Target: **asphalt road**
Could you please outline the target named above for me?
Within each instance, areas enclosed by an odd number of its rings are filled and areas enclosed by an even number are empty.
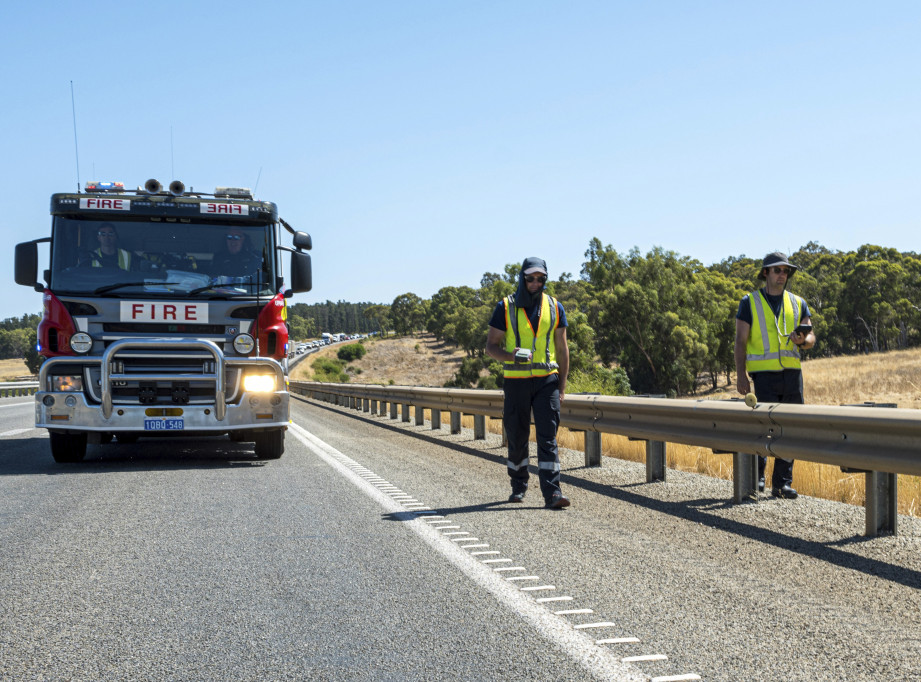
[[[15,680],[555,680],[676,678],[714,680],[913,680],[921,677],[921,523],[900,518],[900,537],[862,539],[862,509],[810,499],[731,505],[731,483],[670,470],[668,483],[645,485],[642,466],[606,458],[601,469],[585,469],[578,453],[564,453],[564,486],[574,505],[565,511],[545,511],[535,484],[524,505],[507,505],[508,485],[498,438],[475,442],[470,431],[458,434],[295,399],[284,458],[256,463],[246,446],[223,439],[142,440],[136,445],[90,446],[87,461],[73,466],[53,463],[44,431],[33,429],[30,399],[0,399],[0,678]]]

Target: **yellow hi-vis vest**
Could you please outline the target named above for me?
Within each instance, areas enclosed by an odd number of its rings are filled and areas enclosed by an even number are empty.
[[[505,337],[505,349],[513,354],[516,348],[529,348],[532,352],[532,363],[518,363],[510,362],[504,363],[504,378],[520,378],[543,377],[558,373],[558,366],[555,355],[555,332],[559,324],[556,300],[543,292],[537,330],[533,329],[526,310],[515,306],[513,294],[504,299],[506,328]]]
[[[798,324],[804,307],[803,299],[787,291],[783,291],[783,304],[780,316],[775,316],[772,309],[760,290],[749,293],[749,297],[752,313],[752,325],[746,347],[746,372],[751,373],[765,371],[781,371],[785,369],[801,369],[799,348],[788,338]]]
[[[117,260],[118,268],[129,271],[131,263],[131,253],[123,249],[118,249],[118,258]],[[101,260],[103,256],[101,248],[98,248],[92,252],[91,267],[102,267]]]

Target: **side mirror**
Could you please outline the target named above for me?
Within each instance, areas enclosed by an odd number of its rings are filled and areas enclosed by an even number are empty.
[[[291,291],[295,293],[309,292],[312,288],[312,268],[310,255],[302,252],[291,252]],[[310,236],[307,236],[308,241]]]
[[[37,281],[37,277],[38,255],[36,242],[26,242],[15,245],[15,265],[14,278],[16,283],[22,285],[32,287],[40,286]]]
[[[312,250],[312,239],[308,233],[298,231],[293,234],[293,244],[296,249]]]

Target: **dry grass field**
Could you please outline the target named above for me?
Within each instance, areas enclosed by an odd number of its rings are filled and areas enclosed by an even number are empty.
[[[430,335],[419,336],[364,339],[367,354],[359,360],[350,363],[348,369],[352,383],[373,384],[440,387],[453,377],[465,355],[453,346],[440,343]],[[297,365],[291,375],[291,379],[312,380],[313,376],[311,365],[318,357],[335,358],[338,350],[344,344],[335,344],[310,355]]]
[[[807,361],[803,367],[805,395],[808,403],[834,405],[867,402],[897,403],[898,407],[921,409],[921,349]],[[410,385],[442,386],[453,374],[463,357],[463,352],[438,344],[431,336],[376,340],[366,343],[368,352],[363,359],[352,364],[362,372],[352,376],[352,382]],[[838,467],[800,461],[794,466],[794,485],[802,494],[860,505],[864,503],[864,477],[860,474],[843,474]],[[669,467],[731,480],[732,470],[731,455],[717,455],[708,449],[668,443],[667,457]],[[640,462],[645,461],[645,443],[631,442],[624,437],[603,434],[602,451],[604,455]],[[921,477],[901,476],[899,480],[899,507],[902,514],[921,515]],[[583,449],[584,435],[561,429],[559,440],[561,447]],[[726,399],[737,395],[733,383],[707,395],[708,399]],[[309,364],[317,354],[304,360],[295,372],[293,378],[310,379]],[[501,423],[489,419],[488,429],[500,433]],[[333,346],[319,352],[334,357],[337,347]],[[464,425],[472,429],[472,418],[464,417]],[[767,477],[769,482],[773,459],[769,459]]]
[[[15,381],[31,375],[24,361],[20,359],[4,359],[0,361],[0,381]]]

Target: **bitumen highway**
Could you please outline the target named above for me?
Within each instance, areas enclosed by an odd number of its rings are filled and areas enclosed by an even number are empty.
[[[562,486],[574,503],[566,510],[545,510],[535,476],[523,504],[508,504],[509,485],[499,436],[476,441],[470,428],[458,433],[294,397],[284,456],[276,461],[257,461],[250,445],[221,438],[141,439],[137,444],[90,445],[85,462],[64,465],[52,461],[46,431],[34,428],[32,398],[0,399],[0,680],[17,680],[913,680],[921,678],[921,521],[901,516],[898,537],[863,538],[863,508],[805,497],[732,504],[732,482],[669,469],[667,482],[646,484],[643,464],[605,458],[601,467],[586,468],[581,452],[562,451]]]

